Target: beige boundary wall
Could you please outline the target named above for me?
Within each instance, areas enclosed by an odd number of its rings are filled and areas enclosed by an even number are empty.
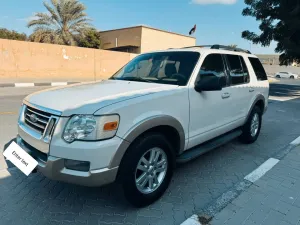
[[[0,83],[29,82],[48,82],[71,81],[88,81],[108,78],[130,60],[136,56],[135,54],[110,51],[66,46],[60,45],[46,44],[0,39]]]

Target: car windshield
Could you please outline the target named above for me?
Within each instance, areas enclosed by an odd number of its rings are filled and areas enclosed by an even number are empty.
[[[140,55],[135,58],[126,65],[115,74],[109,79],[121,80],[125,80],[143,82],[149,82],[166,84],[177,85],[183,86],[187,84],[189,79],[200,56],[200,53],[196,52],[158,52],[156,53],[148,53]]]

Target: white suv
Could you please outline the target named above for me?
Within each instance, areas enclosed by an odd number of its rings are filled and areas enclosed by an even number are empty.
[[[157,200],[166,190],[170,182],[176,163],[187,162],[237,137],[246,143],[252,143],[257,139],[261,129],[262,117],[267,108],[269,91],[269,83],[265,72],[258,58],[247,51],[217,45],[209,47],[202,46],[154,52],[139,55],[126,65],[108,80],[71,85],[42,91],[29,95],[24,99],[19,118],[17,143],[39,162],[37,169],[51,179],[88,186],[100,186],[117,180],[121,183],[128,200],[135,206],[145,206]]]

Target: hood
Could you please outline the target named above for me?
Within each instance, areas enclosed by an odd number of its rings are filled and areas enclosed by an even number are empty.
[[[104,80],[106,81],[91,82],[87,83],[75,84],[62,87],[57,87],[37,92],[27,96],[24,100],[32,104],[61,112],[63,116],[69,116],[73,114],[92,114],[103,107],[133,98],[134,98],[160,91],[177,88],[179,86],[161,84],[115,80]]]

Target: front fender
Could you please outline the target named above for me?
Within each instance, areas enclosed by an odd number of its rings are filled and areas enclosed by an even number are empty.
[[[148,130],[160,126],[168,126],[172,127],[176,129],[179,135],[180,139],[180,147],[179,152],[183,152],[184,151],[185,143],[185,135],[184,130],[180,122],[175,118],[171,116],[165,115],[160,115],[156,116],[153,116],[145,119],[136,124],[122,137],[123,141],[117,151],[115,155],[111,161],[109,167],[112,168],[119,166],[122,159],[126,151],[130,145],[135,139]]]

